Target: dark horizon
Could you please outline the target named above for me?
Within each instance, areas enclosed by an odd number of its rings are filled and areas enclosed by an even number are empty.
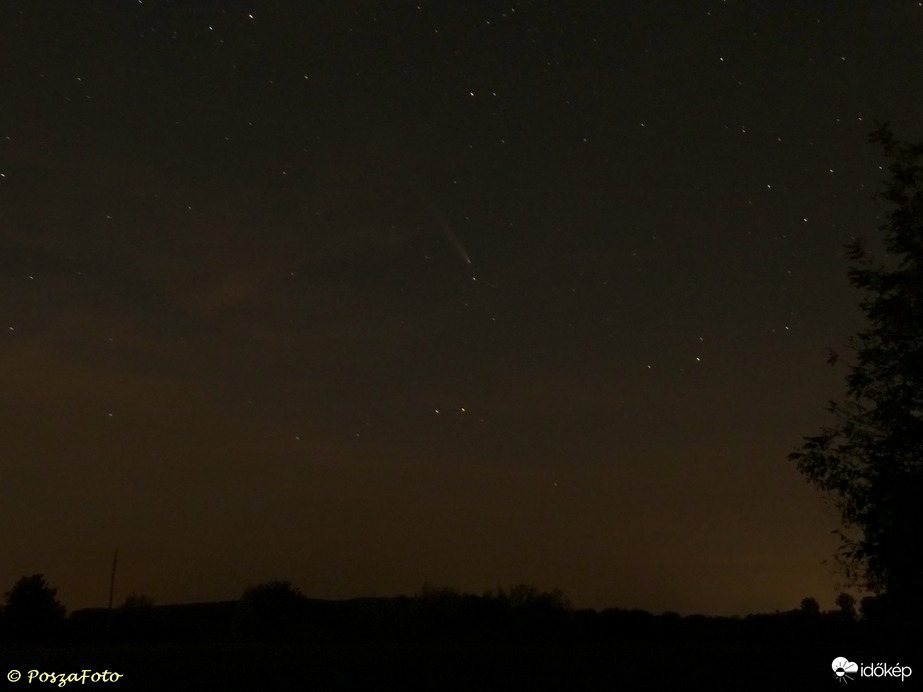
[[[787,455],[829,420],[823,405],[843,395],[845,370],[825,363],[863,325],[843,246],[860,234],[879,250],[885,158],[867,139],[877,120],[890,122],[898,139],[921,140],[917,84],[923,83],[923,7],[916,3],[810,3],[798,8],[700,0],[666,8],[638,2],[584,6],[540,0],[500,4],[335,2],[200,3],[147,0],[93,7],[67,2],[4,4],[0,124],[0,418],[4,423],[2,523],[15,529],[0,564],[0,589],[26,574],[43,573],[71,610],[107,602],[113,548],[120,548],[115,601],[135,591],[164,604],[235,600],[249,584],[284,578],[317,599],[414,593],[425,582],[476,593],[521,582],[563,591],[576,607],[726,615],[791,609],[810,596],[828,610],[846,581],[832,563],[841,517],[800,475]]]
[[[682,612],[671,609],[656,611],[619,603],[611,603],[600,606],[590,606],[574,603],[566,592],[551,586],[547,588],[526,582],[499,584],[479,590],[465,590],[448,583],[440,584],[425,582],[410,592],[385,594],[375,592],[327,598],[304,592],[299,585],[283,576],[260,581],[250,580],[240,594],[227,598],[200,600],[163,602],[152,598],[149,594],[125,587],[120,590],[117,585],[111,605],[112,610],[138,607],[136,601],[144,603],[143,607],[178,607],[234,603],[239,601],[248,591],[275,584],[285,584],[309,601],[336,603],[342,603],[366,600],[416,599],[428,593],[445,592],[464,597],[484,598],[500,592],[509,592],[517,588],[529,588],[540,594],[554,594],[562,599],[570,611],[592,610],[599,612],[609,610],[645,612],[655,616],[676,614],[681,617],[700,616],[719,618],[734,618],[755,615],[769,615],[797,611],[805,599],[816,601],[822,613],[837,613],[836,597],[844,593],[853,596],[857,610],[863,596],[874,598],[873,594],[848,587],[841,588],[827,603],[811,594],[805,594],[799,601],[785,608],[778,608],[771,611],[759,611],[720,614],[698,611]],[[101,603],[72,607],[60,596],[68,590],[62,588],[61,583],[48,578],[47,574],[36,572],[54,591],[57,599],[65,609],[65,617],[84,611],[105,611],[111,609],[107,599]],[[8,595],[13,584],[0,589],[0,596]],[[4,599],[0,597],[0,613]]]
[[[413,596],[326,601],[307,598],[286,582],[265,583],[248,590],[236,601],[158,606],[136,595],[120,607],[80,610],[64,619],[53,589],[38,574],[20,579],[0,617],[0,660],[8,670],[8,679],[58,683],[116,679],[137,689],[200,689],[205,682],[228,689],[292,688],[306,681],[324,689],[363,689],[382,680],[416,688],[451,683],[469,690],[472,684],[569,682],[573,686],[618,682],[630,689],[658,689],[675,682],[708,683],[709,688],[735,689],[771,656],[787,676],[813,686],[823,681],[887,675],[905,680],[914,674],[911,664],[868,663],[868,656],[886,652],[904,661],[912,658],[909,642],[917,622],[886,598],[865,599],[859,607],[846,593],[837,598],[838,610],[823,613],[815,599],[804,599],[798,609],[743,617],[686,616],[616,608],[602,611],[571,608],[561,592],[544,592],[524,584],[480,595],[428,586]],[[779,681],[760,679],[757,689],[774,689]],[[845,650],[862,652],[862,658],[836,655]],[[45,669],[54,660],[55,672]]]
[[[465,627],[468,620],[462,611],[480,611],[479,619],[497,617],[501,611],[531,610],[571,620],[593,615],[605,617],[633,617],[644,616],[650,623],[658,619],[664,622],[768,622],[767,617],[782,623],[799,637],[818,634],[811,629],[822,621],[852,637],[865,631],[899,638],[903,610],[891,604],[887,595],[869,595],[860,600],[845,590],[837,595],[833,608],[824,608],[817,598],[807,596],[796,606],[782,610],[724,615],[703,613],[653,612],[643,609],[610,605],[604,608],[578,607],[560,589],[542,589],[524,582],[473,593],[448,585],[424,584],[412,594],[373,594],[326,600],[304,593],[289,580],[279,579],[250,584],[238,598],[184,603],[157,603],[146,594],[131,592],[120,602],[115,600],[105,605],[71,609],[58,598],[58,589],[41,574],[23,575],[4,596],[0,611],[0,640],[24,643],[52,643],[75,639],[75,633],[88,626],[84,634],[113,644],[121,637],[110,637],[106,620],[137,621],[131,628],[142,640],[153,634],[138,625],[154,625],[151,615],[157,612],[179,613],[181,620],[195,613],[211,613],[206,619],[215,620],[205,629],[217,633],[223,620],[235,612],[251,617],[259,613],[261,618],[288,617],[286,613],[294,614],[317,635],[343,633],[342,626],[361,628],[366,617],[376,620],[389,611],[417,620],[420,608],[438,613],[446,628]],[[189,638],[181,628],[156,634],[178,643]],[[326,615],[312,619],[302,610],[307,608]],[[269,628],[260,635],[272,638],[282,636]],[[62,626],[73,631],[62,639]],[[37,623],[33,631],[27,631],[25,625]],[[478,604],[493,604],[486,612]],[[376,604],[370,612],[362,604]],[[489,629],[480,634],[489,638]],[[380,635],[389,637],[385,629]],[[235,638],[233,632],[223,634]]]

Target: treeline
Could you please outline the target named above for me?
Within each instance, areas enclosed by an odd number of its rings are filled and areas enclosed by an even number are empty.
[[[844,593],[837,600],[838,610],[822,612],[814,598],[805,598],[799,608],[790,611],[734,617],[695,615],[683,616],[670,612],[657,615],[638,609],[574,609],[560,591],[545,592],[531,586],[520,585],[476,595],[445,587],[424,586],[414,596],[370,597],[334,601],[308,598],[284,580],[249,587],[237,601],[190,604],[155,605],[149,598],[132,594],[120,607],[82,609],[68,615],[40,574],[21,579],[8,594],[0,618],[0,638],[10,642],[152,642],[237,641],[295,642],[323,641],[366,642],[391,641],[462,642],[498,640],[595,642],[652,640],[768,641],[819,640],[868,635],[878,638],[899,633],[883,599],[865,598],[858,610],[854,598]]]

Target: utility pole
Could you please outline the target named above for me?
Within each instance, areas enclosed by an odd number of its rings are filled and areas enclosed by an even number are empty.
[[[111,626],[113,597],[115,577],[117,563],[118,547],[114,551],[110,580],[109,596],[105,630],[106,630],[106,638],[108,639]]]
[[[116,548],[114,552],[112,566],[110,582],[109,596],[108,605],[108,610],[111,611],[113,602],[114,588],[115,577],[117,562],[118,549]]]

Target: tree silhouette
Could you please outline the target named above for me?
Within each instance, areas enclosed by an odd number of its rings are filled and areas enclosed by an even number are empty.
[[[142,609],[149,609],[153,607],[154,603],[153,599],[145,595],[132,592],[132,593],[128,595],[120,607],[121,610]]]
[[[132,592],[114,612],[110,612],[111,635],[114,639],[131,640],[143,639],[152,635],[156,627],[154,612],[154,603],[153,599],[145,595]]]
[[[878,264],[861,238],[847,245],[848,257],[857,264],[849,269],[849,282],[865,294],[860,306],[869,324],[848,342],[855,358],[847,378],[847,392],[842,403],[831,401],[827,408],[838,422],[822,429],[821,435],[806,438],[801,448],[789,455],[809,481],[833,498],[842,517],[841,542],[838,557],[850,581],[882,595],[907,614],[920,613],[919,573],[914,548],[923,528],[923,319],[923,144],[896,141],[887,123],[870,135],[870,141],[881,146],[890,162],[890,177],[879,196],[892,206],[879,230],[883,231],[887,264]],[[835,363],[839,356],[831,351],[829,362]]]
[[[64,620],[66,608],[56,600],[56,591],[46,583],[42,574],[21,577],[6,595],[6,605],[2,613],[5,633],[13,639],[27,641],[35,641],[50,638],[57,634]]]
[[[289,581],[272,581],[248,587],[238,601],[234,618],[234,628],[239,636],[264,640],[284,640],[292,638],[304,629],[307,599]]]
[[[835,603],[839,609],[840,616],[843,622],[854,622],[856,619],[856,599],[850,594],[841,591],[835,599]]]
[[[799,611],[805,619],[812,620],[818,620],[820,617],[820,606],[817,600],[812,597],[807,597],[801,600]]]
[[[535,609],[549,611],[567,611],[572,607],[561,590],[555,589],[549,592],[541,592],[537,587],[527,584],[517,584],[510,587],[509,592],[504,592],[503,588],[498,588],[496,598],[501,602],[513,609]]]

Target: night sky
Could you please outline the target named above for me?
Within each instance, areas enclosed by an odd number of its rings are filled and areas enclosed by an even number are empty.
[[[823,406],[843,393],[846,368],[826,365],[826,347],[841,348],[862,323],[842,246],[858,233],[877,243],[885,203],[871,199],[887,175],[881,152],[866,141],[877,120],[890,121],[898,138],[920,139],[923,2],[718,2],[237,2],[126,0],[105,2],[5,2],[0,7],[0,425],[1,592],[23,575],[42,572],[69,609],[106,604],[113,549],[120,549],[115,602],[136,591],[163,603],[237,598],[249,583],[287,578],[312,598],[411,594],[425,582],[476,592],[521,582],[563,590],[575,605],[729,614],[794,608],[807,595],[829,608],[843,581],[829,564],[839,519],[785,456],[829,420]]]

